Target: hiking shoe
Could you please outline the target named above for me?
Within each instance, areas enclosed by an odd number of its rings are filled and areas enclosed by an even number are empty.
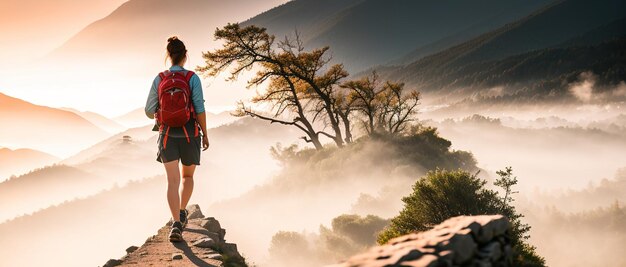
[[[170,232],[169,239],[170,242],[179,242],[183,241],[182,232],[183,227],[181,223],[177,221],[172,224],[172,228]]]
[[[188,222],[188,211],[185,209],[181,210],[180,211],[180,221],[183,227],[183,229],[185,228]]]

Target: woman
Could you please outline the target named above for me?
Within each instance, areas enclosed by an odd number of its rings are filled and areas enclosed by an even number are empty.
[[[168,39],[167,54],[172,66],[168,70],[156,76],[149,93],[145,109],[146,115],[152,119],[164,115],[158,113],[160,106],[159,90],[163,80],[169,79],[169,75],[179,72],[185,74],[179,77],[188,77],[183,87],[187,87],[190,92],[189,120],[181,127],[170,127],[164,123],[160,124],[159,131],[158,152],[157,161],[162,162],[165,168],[168,182],[167,193],[167,198],[173,221],[169,237],[170,242],[178,242],[183,240],[182,233],[187,223],[188,212],[185,208],[191,197],[194,183],[193,177],[196,166],[200,164],[200,146],[206,151],[210,145],[206,132],[206,118],[202,88],[199,77],[195,73],[185,70],[183,67],[187,59],[187,51],[183,42],[174,36]],[[181,175],[182,177],[182,189],[179,197],[179,188]],[[182,164],[182,175],[179,169],[179,160]],[[157,124],[163,119],[157,119]],[[198,130],[198,126],[201,130],[201,136]]]

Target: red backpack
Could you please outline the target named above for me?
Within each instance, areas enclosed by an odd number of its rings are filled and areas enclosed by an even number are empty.
[[[177,72],[165,71],[159,74],[161,80],[158,87],[158,93],[159,107],[156,116],[162,130],[164,126],[167,126],[166,136],[168,135],[170,127],[182,127],[189,142],[189,137],[186,129],[184,126],[195,114],[191,98],[191,91],[189,82],[194,73],[195,72],[189,71]]]

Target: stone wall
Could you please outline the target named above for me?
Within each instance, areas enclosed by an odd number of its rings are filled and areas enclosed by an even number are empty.
[[[500,215],[485,215],[481,216],[462,216],[451,218],[428,231],[406,235],[390,240],[387,244],[372,248],[367,252],[352,257],[345,262],[328,267],[372,267],[411,266],[415,267],[426,266],[430,267],[441,266],[510,266],[513,255],[509,236],[510,224],[507,218]]]

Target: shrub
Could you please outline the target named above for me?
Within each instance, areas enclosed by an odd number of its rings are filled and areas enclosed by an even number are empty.
[[[501,185],[508,193],[502,199],[496,191],[485,188],[487,182],[466,171],[450,171],[438,170],[429,172],[426,176],[420,179],[414,184],[412,193],[402,199],[405,204],[400,214],[391,220],[391,224],[378,236],[378,242],[382,244],[395,237],[418,231],[425,231],[451,217],[465,215],[503,214],[510,218],[513,227],[511,236],[514,249],[518,255],[514,260],[515,266],[543,266],[545,263],[544,259],[535,253],[535,248],[525,242],[529,237],[527,233],[531,227],[526,224],[522,224],[520,219],[522,215],[517,213],[511,204],[512,196],[511,186],[515,184],[517,180],[512,175],[512,170],[508,168],[497,173],[502,177],[496,181],[496,185]]]

